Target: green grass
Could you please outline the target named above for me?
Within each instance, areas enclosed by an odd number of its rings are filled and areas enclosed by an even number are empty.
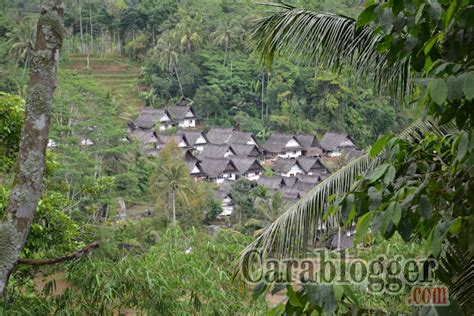
[[[143,100],[139,97],[139,93],[137,89],[137,79],[140,71],[139,66],[127,59],[119,56],[107,56],[103,58],[96,56],[89,57],[90,69],[86,69],[87,63],[87,57],[84,55],[68,55],[68,59],[67,67],[83,75],[90,76],[111,93],[112,93],[114,98],[119,104],[124,113],[124,117],[129,117],[140,108],[143,107]]]

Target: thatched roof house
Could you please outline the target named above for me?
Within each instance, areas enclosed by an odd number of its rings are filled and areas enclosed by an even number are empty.
[[[236,166],[229,159],[223,158],[206,158],[201,161],[200,165],[206,177],[211,180],[215,180],[218,183],[222,183],[224,180],[224,178],[232,180],[235,180],[237,172],[238,172]]]
[[[273,172],[274,171],[278,174],[285,177],[290,177],[295,176],[300,173],[304,173],[303,169],[298,162],[294,159],[279,158],[273,163],[272,168]]]
[[[165,109],[143,108],[137,118],[133,123],[137,127],[143,129],[150,129],[154,128],[158,123],[160,125],[159,129],[164,130],[168,128],[171,120],[168,114]]]
[[[259,158],[262,156],[262,152],[257,145],[237,144],[234,143],[230,145],[235,153],[239,156],[245,156],[250,157]]]
[[[257,145],[257,141],[253,133],[237,131],[233,130],[231,134],[227,142],[227,143],[234,144],[236,144]]]
[[[290,135],[278,133],[273,133],[267,140],[263,146],[264,152],[268,158],[273,158],[277,156],[284,158],[295,158],[301,156],[302,152],[302,147],[296,138]]]
[[[172,125],[177,126],[184,128],[194,127],[196,124],[196,116],[194,110],[189,106],[184,106],[176,105],[178,106],[167,107],[166,111],[171,121]]]
[[[344,149],[348,150],[353,149],[358,149],[354,141],[348,134],[344,133],[329,132],[325,134],[320,142],[321,148],[331,156],[341,156],[340,151]]]
[[[328,174],[329,170],[323,163],[320,159],[315,157],[310,157],[302,156],[297,158],[297,161],[304,171],[305,174],[310,175],[314,175],[312,174],[319,175]]]
[[[279,176],[261,176],[258,181],[257,180],[258,185],[263,186],[271,190],[279,190],[282,186],[283,188],[284,184],[283,177]]]
[[[235,128],[212,128],[207,132],[206,136],[209,142],[213,144],[217,144],[219,145],[226,144]]]
[[[234,155],[236,155],[235,151],[233,150],[231,146],[225,145],[207,144],[203,146],[203,150],[202,151],[198,156],[199,159],[202,160],[206,158],[225,158]]]
[[[255,181],[259,179],[261,174],[263,173],[264,169],[257,159],[250,157],[236,156],[229,157],[236,167],[239,175],[250,180],[254,180]]]

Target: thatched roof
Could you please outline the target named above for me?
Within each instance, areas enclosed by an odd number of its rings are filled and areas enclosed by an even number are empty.
[[[301,150],[301,144],[291,135],[277,133],[273,133],[267,140],[263,146],[263,149],[268,152],[273,153],[278,153],[290,150]],[[299,145],[298,146],[290,147],[286,147],[286,146],[292,139],[296,141]]]
[[[319,157],[323,154],[323,150],[319,147],[310,147],[306,149],[306,151],[305,155],[309,157]]]
[[[352,160],[360,157],[365,154],[361,151],[356,149],[349,149],[346,154],[346,158],[348,161],[352,161]]]
[[[297,160],[300,166],[301,166],[305,173],[312,172],[318,172],[322,173],[325,172],[329,172],[329,170],[319,158],[313,157],[301,156],[297,158]]]
[[[198,139],[201,137],[207,142],[206,138],[203,132],[201,131],[192,131],[180,130],[176,132],[178,133],[176,134],[184,135],[185,138],[188,145],[191,146],[195,146]]]
[[[145,109],[142,109],[134,123],[137,127],[145,129],[150,129],[152,128],[163,119],[168,120],[170,119],[164,109],[143,108]]]
[[[295,137],[299,143],[300,143],[303,150],[307,150],[308,149],[311,147],[316,147],[319,145],[318,143],[315,135],[299,134],[301,135],[296,135]]]
[[[285,187],[280,190],[280,193],[281,191],[283,197],[287,199],[297,199],[303,196],[304,193],[298,189],[293,187]]]
[[[232,144],[230,145],[236,154],[236,155],[240,156],[259,157],[263,154],[257,145],[237,144]]]
[[[213,144],[226,144],[229,139],[231,135],[234,130],[233,128],[211,128],[207,133],[206,135],[209,142]]]
[[[235,155],[235,153],[231,147],[227,145],[226,145],[207,144],[203,146],[203,150],[198,156],[199,159],[212,158],[224,158],[226,153],[230,151],[231,155]]]
[[[231,144],[255,144],[258,142],[253,134],[253,133],[237,131],[233,131],[230,136],[227,142]]]
[[[232,173],[236,173],[237,171],[235,166],[229,159],[223,158],[215,159],[217,158],[206,158],[201,161],[200,165],[203,171],[208,177],[212,178],[216,178],[220,176],[226,172]]]
[[[293,187],[297,180],[297,178],[295,177],[283,177],[283,181],[285,186],[288,187]]]
[[[185,160],[185,163],[187,168],[189,172],[192,176],[203,176],[204,174],[204,173],[201,166],[200,165],[199,161],[195,160]],[[192,173],[195,168],[199,170],[200,171],[196,172]]]
[[[349,134],[343,133],[329,132],[325,134],[320,142],[321,147],[325,150],[328,151],[334,151],[338,149],[339,148],[343,148],[347,147],[351,148],[355,148],[355,144],[351,137],[347,135]]]
[[[283,179],[283,177],[279,176],[269,176],[271,177],[265,176],[261,176],[257,181],[258,185],[264,186],[265,187],[271,190],[277,190],[281,188],[284,184]]]
[[[182,134],[168,135],[159,134],[157,135],[158,139],[158,142],[162,145],[166,144],[172,141],[173,141],[178,145],[182,142],[183,142],[187,145],[185,146],[189,146],[186,142],[183,135]]]
[[[157,137],[156,137],[154,132],[147,130],[135,129],[137,130],[133,130],[129,131],[129,139],[136,140],[144,144],[156,144],[158,141]]]
[[[319,175],[306,175],[301,174],[297,175],[297,181],[300,182],[311,184],[315,185],[321,181],[321,176]]]
[[[259,162],[254,158],[250,157],[237,156],[233,156],[229,158],[233,162],[237,169],[239,174],[241,175],[250,171],[258,171],[262,172],[263,168]]]
[[[173,122],[184,120],[186,118],[195,118],[195,116],[194,112],[192,108],[188,106],[181,106],[177,105],[177,106],[168,107],[166,110],[168,115]],[[190,112],[192,113],[192,117],[186,117],[189,111]]]
[[[295,165],[299,165],[298,166],[300,169],[302,167],[298,164],[297,160],[293,159],[278,158],[274,163],[273,162],[272,168],[274,171],[282,173],[286,173],[290,171]]]
[[[293,184],[293,188],[298,189],[300,192],[305,193],[311,190],[316,184],[313,184],[304,182],[296,181],[294,185]]]

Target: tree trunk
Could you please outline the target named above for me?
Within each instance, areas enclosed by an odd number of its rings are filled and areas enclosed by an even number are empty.
[[[84,46],[83,30],[82,15],[82,8],[79,2],[79,22],[80,30],[81,48],[81,52],[83,55],[85,51]]]
[[[264,72],[262,72],[262,81],[261,98],[261,116],[262,124],[264,121],[264,83],[265,85],[264,78]]]
[[[227,56],[228,50],[228,44],[226,41],[225,46],[225,53],[224,58],[224,62],[223,64],[225,68],[226,65]]]
[[[90,34],[91,38],[90,43],[90,48],[89,50],[92,54],[93,50],[93,31],[92,16],[91,3],[89,6],[89,14],[90,30]]]
[[[176,223],[176,193],[173,189],[172,194],[172,224],[175,225]]]
[[[177,79],[179,86],[180,92],[182,97],[184,97],[183,89],[182,86],[178,72],[176,65],[174,65],[174,69]]]
[[[20,253],[26,241],[35,213],[36,207],[42,193],[43,177],[45,166],[45,156],[52,111],[53,95],[56,85],[56,76],[59,59],[59,52],[63,39],[63,17],[64,9],[62,0],[51,0],[46,7],[43,7],[37,26],[36,41],[32,56],[28,94],[26,99],[25,122],[22,131],[16,175],[7,206],[5,219],[0,223],[0,296],[4,295],[10,273],[16,265]]]

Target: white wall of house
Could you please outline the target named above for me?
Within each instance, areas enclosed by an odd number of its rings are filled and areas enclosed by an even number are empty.
[[[259,172],[251,172],[243,174],[243,177],[251,181],[256,181],[260,179],[260,177],[261,173]]]
[[[191,172],[191,175],[196,174],[198,174],[202,171],[196,166],[195,165]]]
[[[202,146],[194,146],[194,149],[200,153],[204,150],[204,147]]]
[[[293,177],[297,175],[298,174],[302,174],[304,173],[302,169],[296,165],[295,165],[286,173],[281,173],[282,176],[287,177]]]
[[[178,145],[178,147],[182,148],[186,148],[187,146],[187,144],[182,140],[181,140]]]
[[[196,126],[195,119],[184,119],[184,120],[178,123],[179,127],[183,128],[187,128],[194,127]]]
[[[279,157],[284,158],[291,159],[295,159],[301,156],[302,154],[301,150],[296,150],[294,151],[289,151],[282,153],[278,154]]]
[[[207,141],[203,138],[205,137],[200,136],[196,141],[195,145],[196,143],[196,145],[200,144],[198,145],[203,144],[207,144]]]
[[[221,184],[223,183],[225,179],[230,180],[236,180],[236,174],[234,173],[224,173],[223,175],[218,177],[214,180],[216,184]]]
[[[220,217],[226,217],[231,215],[233,211],[234,207],[234,205],[232,199],[228,196],[222,200],[222,207],[223,211],[217,216]]]
[[[301,145],[294,139],[290,139],[286,145],[284,146],[287,148],[295,147],[299,147]]]
[[[328,156],[331,157],[339,157],[343,154],[340,151],[336,150],[337,151],[332,151],[328,153]]]
[[[341,147],[352,147],[356,145],[348,138],[347,138],[338,146]]]

